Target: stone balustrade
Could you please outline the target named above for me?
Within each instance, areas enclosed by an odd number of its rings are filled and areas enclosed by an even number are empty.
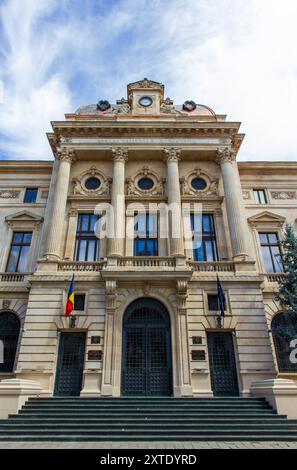
[[[103,270],[106,265],[106,261],[102,260],[104,261],[89,262],[71,261],[64,262],[66,261],[60,262],[58,264],[58,271],[63,271],[84,272],[97,272]]]
[[[5,282],[21,282],[25,281],[27,276],[31,274],[32,273],[24,273],[7,272],[3,273],[0,273],[0,281]]]
[[[193,269],[194,272],[228,272],[235,273],[235,266],[233,262],[227,262],[229,261],[224,262],[218,261],[220,262],[204,262],[192,261],[188,261],[189,266]]]
[[[175,268],[176,264],[175,258],[169,257],[140,257],[134,256],[136,257],[128,257],[118,258],[117,262],[117,266],[124,267],[134,267],[138,268],[149,267],[164,267]]]
[[[268,282],[277,283],[281,281],[285,278],[286,274],[284,273],[262,273],[260,274],[264,276],[266,282]]]

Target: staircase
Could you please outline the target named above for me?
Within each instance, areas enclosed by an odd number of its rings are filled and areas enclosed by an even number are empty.
[[[287,420],[286,416],[279,416],[263,398],[182,398],[152,397],[106,398],[55,397],[51,398],[31,398],[16,415],[10,415],[8,419],[0,421],[0,441],[157,441],[224,441],[229,440],[248,441],[297,441],[297,420]]]

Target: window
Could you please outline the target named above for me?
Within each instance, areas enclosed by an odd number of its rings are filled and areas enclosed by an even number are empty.
[[[85,307],[85,294],[75,294],[74,297],[74,310],[79,311],[84,311]]]
[[[277,233],[259,233],[262,254],[264,262],[265,270],[267,272],[283,272],[283,268],[281,259],[280,254],[280,247]]]
[[[2,341],[4,348],[4,362],[0,363],[0,372],[13,372],[18,342],[20,331],[20,323],[19,318],[14,314],[9,312],[0,313],[0,340]]]
[[[25,192],[24,201],[24,203],[36,203],[38,190],[37,188],[27,188]]]
[[[253,190],[255,202],[258,204],[267,204],[267,200],[265,190],[263,189],[255,189]]]
[[[208,310],[211,311],[216,311],[216,312],[220,310],[219,302],[219,298],[217,294],[209,294],[207,295],[208,305]],[[226,303],[225,301],[224,309],[225,311],[226,309]]]
[[[216,239],[213,216],[210,214],[191,214],[191,228],[192,232],[193,252],[193,257],[195,261],[217,261],[218,259]]]
[[[297,372],[297,364],[291,361],[290,356],[295,347],[291,345],[292,340],[297,339],[297,312],[285,312],[276,315],[272,320],[271,329],[275,348],[279,372]]]
[[[28,268],[28,264],[29,254],[32,236],[32,232],[13,232],[13,235],[6,272],[26,272]]]
[[[206,188],[207,184],[204,179],[196,177],[197,178],[192,179],[191,184],[192,188],[198,191],[204,190]]]
[[[80,214],[78,217],[78,221],[76,237],[75,258],[76,261],[97,261],[99,254],[99,240],[95,234],[95,225],[99,218],[99,215],[89,214]]]
[[[101,185],[101,181],[96,177],[89,177],[85,182],[84,184],[87,190],[94,190],[92,191],[99,189],[99,188]]]
[[[158,219],[156,214],[139,214],[135,217],[134,232],[134,256],[158,256]]]

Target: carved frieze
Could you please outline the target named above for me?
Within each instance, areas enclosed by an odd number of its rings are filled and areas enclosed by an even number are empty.
[[[250,200],[251,198],[251,194],[249,190],[243,190],[242,192],[242,196],[244,200]]]
[[[0,190],[0,198],[3,199],[15,199],[19,197],[20,191],[10,190]]]
[[[271,196],[273,199],[282,200],[291,200],[296,198],[296,192],[294,191],[271,191]]]

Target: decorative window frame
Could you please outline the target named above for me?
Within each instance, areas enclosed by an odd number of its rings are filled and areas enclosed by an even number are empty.
[[[32,272],[34,260],[36,260],[38,256],[40,239],[39,235],[44,218],[28,211],[20,211],[10,215],[4,218],[8,226],[8,236],[5,251],[2,262],[1,271],[4,272],[6,268],[11,247],[13,232],[32,232],[32,237],[28,262],[28,272]]]
[[[165,178],[160,178],[154,171],[150,170],[148,166],[143,166],[140,171],[139,171],[132,177],[126,179],[127,187],[127,196],[139,196],[143,197],[148,196],[163,196],[164,194],[165,182]],[[152,188],[148,189],[141,189],[138,185],[139,180],[146,177],[150,178],[154,183]]]
[[[89,296],[89,292],[86,290],[80,289],[76,289],[75,291],[75,295],[77,295],[81,294],[85,295],[85,301],[84,310],[74,310],[74,308],[72,312],[75,316],[79,317],[86,316],[88,313]],[[68,298],[68,288],[63,290],[63,296],[62,309],[61,316],[64,317],[65,315],[65,311]]]
[[[279,240],[281,240],[283,236],[283,228],[286,218],[277,214],[275,214],[269,211],[264,211],[248,218],[248,222],[252,229],[252,233],[256,252],[256,259],[257,257],[259,271],[262,273],[266,273],[265,266],[262,253],[259,232],[270,233],[277,233]]]
[[[79,195],[91,197],[93,196],[110,195],[110,188],[112,179],[107,177],[93,165],[89,170],[83,172],[77,177],[73,178],[74,187],[73,188],[73,195]],[[95,177],[99,179],[101,184],[98,189],[92,190],[86,188],[85,185],[86,180],[91,177]]]
[[[205,315],[210,316],[216,316],[218,315],[218,311],[209,310],[208,305],[208,295],[218,295],[217,290],[211,289],[204,289],[203,292],[203,299],[204,309]],[[226,307],[225,314],[228,315],[232,315],[232,312],[230,300],[229,291],[228,289],[224,289],[225,299],[226,303]]]
[[[185,196],[190,195],[194,196],[198,196],[201,198],[207,198],[213,196],[219,196],[218,191],[219,179],[214,178],[204,171],[199,168],[190,171],[185,177],[181,178],[181,194]],[[204,180],[207,186],[202,190],[197,190],[192,187],[191,183],[194,178],[200,178]]]

